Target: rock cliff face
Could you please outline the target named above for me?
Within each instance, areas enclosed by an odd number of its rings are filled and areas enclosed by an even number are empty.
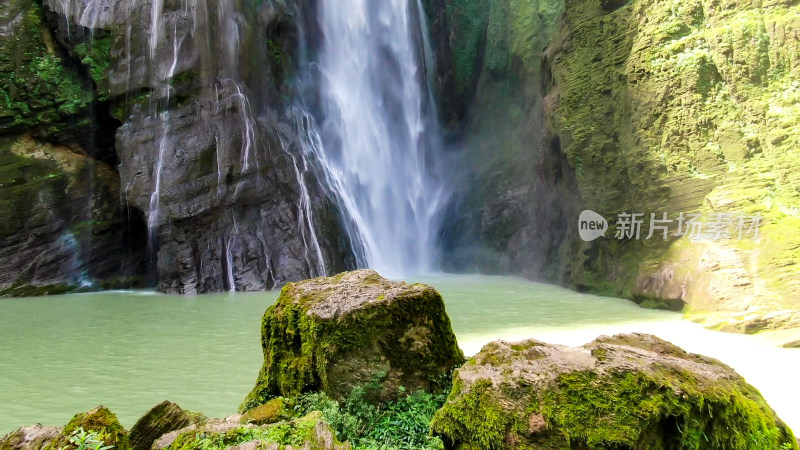
[[[140,247],[144,236],[136,212],[120,208],[119,179],[113,167],[116,163],[113,141],[117,123],[108,115],[104,85],[94,81],[92,75],[102,73],[103,64],[94,47],[88,46],[80,27],[73,29],[75,48],[63,45],[64,39],[54,32],[41,5],[32,1],[14,0],[0,5],[0,86],[0,224],[0,295],[29,295],[66,292],[81,288],[117,287],[135,285],[145,272]]]
[[[124,122],[117,134],[121,181],[127,201],[146,213],[153,245],[157,245],[159,289],[167,292],[190,293],[229,290],[256,290],[275,287],[289,281],[342,270],[356,265],[337,210],[315,176],[311,161],[307,161],[303,145],[307,117],[290,107],[293,94],[291,82],[299,55],[299,29],[307,30],[297,2],[202,1],[163,3],[156,1],[147,7],[121,2],[115,5],[112,24],[110,93],[115,116]],[[160,20],[151,21],[155,9]]]
[[[559,146],[548,141],[545,127],[543,51],[563,10],[563,1],[537,0],[528,2],[456,0],[430,3],[432,40],[437,43],[436,86],[450,143],[463,153],[464,166],[456,183],[461,194],[448,211],[443,232],[444,260],[448,270],[473,270],[491,273],[515,273],[531,278],[546,278],[553,281],[568,282],[567,266],[574,243],[571,234],[577,206],[574,193],[577,189],[574,171],[567,162]]]
[[[314,34],[314,25],[299,13],[314,7],[296,2],[203,1],[167,2],[156,0],[135,3],[107,0],[69,1],[45,0],[41,5],[31,0],[15,0],[2,8],[2,35],[20,38],[2,40],[0,70],[4,72],[4,101],[0,107],[0,135],[8,137],[3,147],[7,215],[2,262],[8,269],[0,286],[11,294],[65,291],[127,273],[143,275],[149,266],[161,291],[181,293],[268,289],[289,281],[340,271],[357,265],[345,233],[341,232],[341,216],[307,156],[309,116],[293,106],[295,72],[300,58],[299,30]],[[85,244],[73,228],[87,229]],[[27,166],[27,178],[18,175]],[[77,187],[91,179],[90,187]]]
[[[791,1],[635,1],[499,2],[450,0],[439,16],[441,52],[450,56],[439,59],[439,86],[446,118],[455,117],[455,136],[466,147],[468,184],[480,187],[452,208],[447,247],[454,268],[496,268],[565,283],[579,289],[626,297],[647,305],[680,308],[685,302],[693,316],[725,329],[741,331],[797,326],[800,306],[800,184],[798,180],[798,104],[800,8]],[[689,241],[678,235],[676,220],[667,239],[645,239],[652,212],[675,220],[680,213],[700,213],[707,221],[719,214],[762,218],[758,238]],[[595,210],[612,222],[606,237],[587,244],[578,238],[578,213],[584,209]],[[616,239],[618,213],[646,213],[641,239]]]

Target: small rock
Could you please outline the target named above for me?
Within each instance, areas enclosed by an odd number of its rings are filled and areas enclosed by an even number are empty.
[[[102,438],[104,445],[111,445],[118,449],[124,448],[128,447],[128,433],[122,426],[114,413],[105,407],[101,405],[87,412],[75,415],[67,424],[64,428],[59,438],[52,444],[54,449],[71,444],[69,440],[73,433],[81,428],[86,431],[98,433]]]
[[[160,437],[172,431],[187,427],[191,424],[197,423],[205,419],[203,415],[186,411],[176,404],[168,401],[164,401],[155,406],[139,419],[130,431],[129,441],[131,446],[134,450],[149,450],[154,442]]]
[[[240,421],[244,423],[250,423],[258,425],[262,425],[276,422],[287,418],[284,402],[283,398],[278,397],[262,405],[260,405],[245,412],[241,417]]]
[[[230,445],[229,449],[244,450],[275,450],[282,449],[289,450],[293,449],[314,450],[351,450],[350,444],[338,442],[329,426],[323,421],[321,412],[311,412],[305,416],[288,421],[260,426],[219,419],[212,419],[200,425],[192,425],[181,430],[171,432],[156,441],[152,448],[156,450],[164,449],[172,445],[178,448],[198,448],[200,436],[216,442],[225,442]],[[271,427],[280,427],[278,432],[272,431]],[[294,447],[288,443],[302,443]]]
[[[30,426],[21,428],[0,438],[0,450],[33,450],[43,448],[60,436],[62,429],[53,427],[37,424]]]
[[[796,340],[794,341],[788,342],[784,344],[783,345],[784,348],[800,348],[800,340]]]

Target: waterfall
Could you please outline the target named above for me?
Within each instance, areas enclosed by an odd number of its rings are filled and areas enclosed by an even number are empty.
[[[427,83],[424,51],[426,47],[424,23],[419,19],[419,3],[415,0],[321,0],[319,17],[323,40],[319,61],[321,76],[322,121],[321,132],[323,143],[319,159],[333,188],[358,229],[358,234],[369,266],[389,276],[423,273],[435,269],[437,220],[446,192],[438,172],[441,156],[438,127]]]

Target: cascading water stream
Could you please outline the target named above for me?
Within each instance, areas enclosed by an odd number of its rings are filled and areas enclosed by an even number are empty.
[[[170,145],[169,138],[170,124],[168,108],[161,114],[162,134],[160,141],[155,164],[154,177],[154,187],[150,199],[148,221],[148,231],[151,244],[155,243],[155,231],[158,224],[160,210],[161,190],[161,185],[163,164],[166,148]],[[166,95],[166,104],[169,104],[171,84],[177,66],[179,51],[183,39],[178,39],[177,25],[175,25],[175,34],[173,42],[173,60],[165,79]]]
[[[425,27],[419,18],[419,3],[415,0],[322,0],[319,9],[320,25],[324,39],[319,60],[322,82],[321,90],[323,121],[321,132],[323,144],[319,157],[332,187],[340,197],[346,211],[357,225],[359,237],[364,248],[367,265],[390,276],[429,272],[435,265],[435,237],[438,227],[438,214],[445,199],[445,189],[437,171],[440,157],[439,132],[427,84],[424,63]],[[417,38],[422,39],[423,45],[418,45]]]

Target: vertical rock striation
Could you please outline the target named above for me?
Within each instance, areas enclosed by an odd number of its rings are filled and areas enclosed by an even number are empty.
[[[110,93],[115,116],[124,122],[117,135],[121,179],[126,200],[146,212],[153,251],[157,251],[159,289],[166,292],[195,293],[229,290],[256,290],[274,287],[290,281],[342,270],[355,265],[345,233],[341,232],[341,217],[324,186],[316,180],[313,164],[302,146],[304,118],[290,109],[293,90],[291,82],[299,57],[299,34],[305,27],[297,2],[192,1],[163,3],[155,0],[146,7],[119,2],[115,5],[112,28]]]
[[[1,41],[0,72],[4,72],[0,119],[3,183],[4,240],[0,288],[12,295],[68,291],[81,287],[113,286],[120,275],[143,275],[150,268],[161,291],[180,293],[267,289],[295,280],[351,268],[357,264],[332,193],[319,179],[313,158],[308,152],[309,116],[292,107],[296,91],[294,77],[303,49],[299,35],[315,33],[314,19],[299,13],[316,9],[305,2],[227,0],[218,2],[204,0],[127,2],[112,0],[14,0],[0,9],[0,35],[18,37]]]

